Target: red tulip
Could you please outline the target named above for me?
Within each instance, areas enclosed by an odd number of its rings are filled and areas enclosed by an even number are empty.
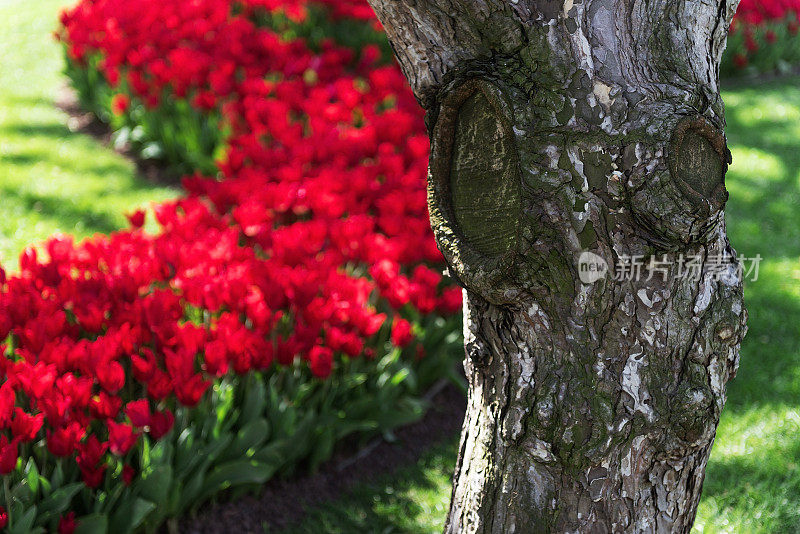
[[[171,411],[167,410],[163,412],[154,412],[151,417],[149,434],[155,439],[158,440],[170,431],[174,423],[174,417]]]
[[[118,361],[109,360],[108,361],[98,362],[95,371],[97,378],[101,385],[108,393],[113,394],[117,393],[124,386],[125,378],[125,373],[123,368]]]
[[[0,475],[7,475],[16,469],[18,457],[18,441],[14,438],[10,443],[7,437],[4,435],[0,437]]]
[[[82,425],[78,422],[74,422],[47,432],[47,446],[51,453],[58,457],[66,457],[70,456],[74,453],[78,443],[83,438],[85,431]]]
[[[408,321],[399,317],[395,317],[392,327],[391,334],[391,339],[393,344],[398,347],[406,347],[414,338],[411,325]]]
[[[125,408],[125,412],[134,427],[145,427],[150,424],[151,418],[149,403],[148,399],[137,399],[139,400],[129,402]]]
[[[122,400],[118,397],[107,394],[105,391],[100,391],[98,395],[92,398],[89,403],[92,416],[97,419],[102,419],[115,418],[118,414],[122,405]]]
[[[7,381],[0,386],[0,429],[8,427],[11,423],[15,399],[15,394],[12,382]]]
[[[28,414],[17,406],[14,410],[14,419],[11,424],[12,435],[17,439],[23,442],[27,442],[31,441],[35,438],[42,426],[44,421],[44,414],[40,414],[32,415]]]
[[[112,112],[116,115],[121,115],[125,113],[128,109],[130,104],[130,100],[128,96],[122,93],[118,93],[113,96],[111,102],[111,108]]]
[[[122,470],[121,476],[123,481],[126,486],[130,486],[136,474],[134,468],[129,465],[125,465]]]
[[[205,391],[210,387],[211,383],[198,374],[196,374],[186,379],[174,384],[175,390],[175,394],[179,402],[186,406],[191,407],[196,406]]]
[[[58,534],[73,534],[77,527],[77,522],[75,518],[75,513],[71,511],[64,516],[59,519],[58,528]]]
[[[105,422],[108,429],[108,438],[109,450],[114,454],[120,456],[126,455],[136,442],[139,436],[130,425],[123,423],[117,423],[110,419]]]
[[[137,210],[132,213],[126,215],[126,217],[133,228],[140,228],[144,225],[146,214],[145,210]]]
[[[333,351],[326,347],[316,346],[311,349],[309,356],[310,367],[313,374],[320,378],[326,378],[331,374],[333,365]]]

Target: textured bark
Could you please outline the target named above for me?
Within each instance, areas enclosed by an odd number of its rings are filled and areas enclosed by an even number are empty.
[[[446,532],[689,532],[695,515],[707,460],[725,398],[725,384],[735,373],[747,315],[742,305],[742,280],[724,228],[724,176],[729,159],[724,136],[724,109],[719,94],[718,65],[737,0],[369,0],[386,29],[398,59],[427,115],[432,142],[429,194],[432,225],[453,276],[465,286],[465,368],[471,386]],[[673,262],[663,273],[634,279],[605,277],[593,283],[582,283],[576,259],[588,250],[614,265],[625,255]],[[699,256],[700,276],[680,276],[680,257]]]

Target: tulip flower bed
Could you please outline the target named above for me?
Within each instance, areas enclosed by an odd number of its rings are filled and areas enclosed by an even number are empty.
[[[78,243],[59,235],[21,255],[19,272],[0,274],[0,472],[3,476],[0,523],[9,532],[149,532],[191,511],[219,493],[253,491],[271,477],[314,468],[338,450],[354,452],[364,440],[419,418],[425,410],[424,393],[435,381],[451,376],[462,351],[458,332],[461,291],[441,275],[443,265],[429,229],[425,199],[428,142],[421,114],[364,3],[343,1],[309,5],[301,1],[228,1],[84,0],[63,15],[60,36],[67,48],[69,73],[84,103],[144,150],[194,174],[184,179],[184,197],[129,216],[131,228]],[[154,235],[143,232],[144,219],[155,216],[159,229]]]
[[[728,46],[721,65],[721,76],[732,76],[743,73],[778,72],[787,72],[800,65],[800,0],[742,0],[739,6],[729,35]]]
[[[278,150],[304,138],[302,115],[325,123],[312,128],[315,138],[339,134],[346,123],[365,137],[345,152],[357,159],[359,150],[377,150],[363,143],[393,140],[372,137],[371,130],[390,124],[395,115],[403,120],[394,128],[395,138],[406,133],[421,134],[416,107],[396,67],[378,68],[391,58],[391,52],[365,0],[327,1],[327,7],[298,1],[205,0],[196,3],[174,2],[167,6],[153,6],[145,1],[123,8],[114,2],[84,1],[62,15],[63,30],[57,35],[66,43],[68,74],[83,106],[118,130],[118,142],[131,144],[146,158],[160,159],[182,174],[197,171],[210,175],[217,172],[219,160],[251,158],[256,167],[272,168],[277,162],[262,153],[264,128],[269,128],[270,141],[282,158],[281,164],[300,166],[311,154]],[[273,97],[254,108],[250,104],[267,96]],[[233,136],[234,156],[225,141]],[[353,113],[371,113],[375,116],[353,117]],[[338,143],[351,143],[343,134]]]

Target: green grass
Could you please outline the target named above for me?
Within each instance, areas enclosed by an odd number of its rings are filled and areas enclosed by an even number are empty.
[[[5,268],[16,269],[16,258],[24,247],[55,233],[67,233],[82,238],[98,232],[108,233],[126,225],[125,213],[150,203],[178,195],[176,190],[164,187],[155,187],[136,176],[133,164],[89,136],[72,133],[66,125],[68,117],[54,106],[54,101],[64,83],[62,50],[52,37],[60,8],[68,4],[63,0],[0,0],[0,208],[0,262]]]
[[[787,78],[749,86],[739,85],[724,92],[728,109],[728,134],[734,161],[727,179],[731,195],[727,217],[731,242],[738,251],[750,257],[760,253],[764,257],[759,280],[746,285],[745,297],[750,316],[748,336],[743,344],[739,374],[729,386],[729,396],[710,461],[696,525],[697,532],[798,532],[800,524],[800,78]]]
[[[800,532],[800,78],[787,78],[750,86],[739,85],[723,92],[728,108],[728,135],[734,161],[727,178],[731,195],[727,211],[728,232],[735,248],[748,257],[763,255],[759,280],[746,284],[746,301],[750,315],[749,332],[742,348],[740,369],[737,377],[729,386],[729,395],[708,469],[694,532],[723,533]],[[307,519],[289,533],[392,532],[441,533],[450,495],[450,478],[456,455],[456,440],[432,451],[418,463],[402,470],[379,485],[360,487],[341,500],[309,512]]]

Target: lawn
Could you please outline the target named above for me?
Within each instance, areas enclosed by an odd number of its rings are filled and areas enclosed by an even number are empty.
[[[800,79],[783,79],[762,83],[736,84],[723,93],[728,106],[728,134],[734,162],[728,175],[728,225],[732,243],[745,256],[763,255],[759,279],[745,286],[751,327],[743,348],[739,375],[729,386],[729,398],[713,451],[696,526],[697,532],[791,532],[800,529]],[[0,220],[0,263],[9,268],[23,247],[58,231],[84,237],[97,232],[110,232],[125,224],[124,212],[176,195],[176,190],[154,186],[136,177],[133,165],[89,136],[70,132],[66,115],[52,104],[63,82],[61,50],[50,38],[62,0],[0,0],[0,196],[4,213]],[[377,486],[361,487],[339,501],[309,512],[307,519],[289,532],[440,532],[450,496],[449,480],[454,465],[456,437]]]
[[[728,231],[734,247],[747,257],[762,256],[759,280],[746,284],[746,300],[750,315],[749,332],[742,348],[739,376],[729,385],[729,396],[710,461],[695,531],[713,533],[797,532],[800,528],[800,78],[787,78],[766,82],[738,83],[723,92],[728,108],[728,136],[734,162],[727,177],[731,197],[727,209]],[[419,533],[441,532],[450,496],[450,476],[455,464],[457,442],[455,438],[380,485],[359,488],[340,501],[310,512],[306,520],[288,533],[402,532]]]
[[[24,247],[57,232],[72,234],[80,238],[99,232],[108,233],[126,225],[125,213],[150,203],[177,195],[177,191],[164,187],[156,187],[137,177],[133,164],[87,135],[75,134],[67,127],[67,116],[53,105],[65,82],[61,74],[63,63],[61,47],[52,37],[60,7],[68,4],[62,0],[0,0],[0,136],[0,205],[2,209],[0,220],[0,263],[7,269],[16,269],[16,259]]]

